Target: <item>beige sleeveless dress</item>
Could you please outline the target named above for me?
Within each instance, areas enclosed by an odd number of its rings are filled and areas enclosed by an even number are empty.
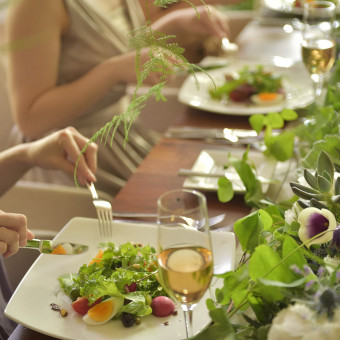
[[[70,29],[62,38],[60,62],[59,69],[58,84],[64,84],[75,80],[86,73],[97,64],[111,57],[129,51],[129,39],[128,32],[144,24],[143,12],[137,0],[118,1],[117,6],[109,15],[105,16],[89,2],[85,0],[63,0],[70,18]],[[129,140],[124,150],[124,127],[121,125],[116,132],[112,146],[108,144],[104,145],[101,141],[97,140],[99,147],[98,159],[97,188],[113,196],[123,186],[158,138],[158,134],[146,127],[137,119],[134,123],[129,134]],[[80,118],[70,124],[85,136],[90,137],[108,122],[112,120],[112,116],[122,114],[129,104],[129,99],[126,95],[126,85],[120,84],[113,87],[102,99]],[[60,172],[35,169],[24,178],[31,180],[74,185],[72,178],[64,175]]]

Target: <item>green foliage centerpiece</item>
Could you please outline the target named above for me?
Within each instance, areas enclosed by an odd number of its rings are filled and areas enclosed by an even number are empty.
[[[297,163],[297,180],[290,183],[292,198],[284,202],[273,202],[261,192],[261,188],[257,183],[256,172],[249,163],[246,152],[242,159],[233,163],[247,189],[252,190],[245,195],[245,202],[254,208],[251,214],[237,221],[234,225],[234,231],[237,236],[241,253],[240,260],[236,270],[217,276],[224,280],[224,287],[215,291],[215,300],[209,299],[207,303],[213,321],[212,325],[194,339],[305,339],[309,338],[330,339],[337,339],[340,329],[340,165],[339,103],[340,97],[336,95],[340,81],[340,62],[338,61],[334,69],[333,78],[328,85],[325,107],[310,107],[305,117],[295,122],[295,126],[275,136],[272,130],[283,127],[283,121],[295,120],[297,116],[289,110],[264,116],[260,115],[250,119],[252,126],[258,131],[264,130],[264,152],[281,161],[294,157]],[[220,183],[220,197],[225,197],[226,184]],[[251,172],[254,176],[244,175]]]

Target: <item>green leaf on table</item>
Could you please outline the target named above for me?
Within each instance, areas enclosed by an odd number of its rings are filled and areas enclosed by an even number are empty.
[[[264,230],[269,230],[273,231],[279,226],[283,225],[284,221],[285,221],[283,213],[277,205],[270,204],[263,210],[269,215],[270,219],[269,221],[268,219],[268,223],[264,223]]]
[[[287,283],[287,282],[278,281],[263,279],[259,278],[257,282],[256,293],[261,295],[267,302],[273,302],[283,300],[286,296],[285,291],[288,289],[297,288],[304,285],[306,281],[306,277],[295,279],[295,281]]]
[[[219,308],[214,310],[209,313],[214,323],[213,325],[207,328],[202,332],[191,339],[200,340],[212,339],[225,340],[236,340],[237,338],[233,327],[229,320],[226,312],[224,308]]]
[[[294,138],[295,136],[293,132],[284,132],[279,135],[275,136],[269,136],[265,138],[265,143],[267,147],[268,152],[279,161],[285,161],[291,158],[293,154],[294,146]]]
[[[298,287],[304,284],[306,280],[304,277],[291,282],[287,283],[280,281],[276,281],[264,279],[258,279],[258,281],[262,284],[266,286],[278,287],[285,288],[293,288]]]
[[[297,119],[298,118],[298,114],[294,110],[290,109],[283,109],[281,113],[282,118],[286,121],[292,121]]]
[[[266,118],[267,120],[267,125],[268,125],[273,129],[279,129],[283,127],[284,125],[284,121],[281,115],[281,114],[274,112],[270,113],[268,113]]]
[[[282,245],[282,258],[284,258],[288,255],[290,256],[285,259],[284,264],[289,270],[291,266],[291,265],[295,265],[302,269],[303,265],[307,264],[307,261],[303,254],[302,250],[298,249],[298,244],[291,236],[287,235],[286,234]]]
[[[312,148],[306,155],[303,159],[301,163],[302,167],[309,169],[314,169],[317,167],[317,163],[319,155],[322,150],[327,152],[327,153],[331,158],[334,164],[340,166],[339,152],[340,148],[340,135],[326,135],[323,140],[317,141],[314,143]]]
[[[217,276],[224,279],[224,284],[222,288],[217,288],[215,291],[217,302],[221,305],[225,305],[229,304],[231,299],[234,299],[234,296],[238,295],[240,291],[244,291],[248,287],[249,279],[248,270],[246,266],[242,266],[234,272],[229,272]]]
[[[293,282],[296,278],[296,277],[292,270],[285,265],[280,256],[275,250],[268,246],[264,244],[257,247],[251,257],[249,263],[249,275],[253,281],[257,281],[257,279],[266,279],[276,281],[289,282]]]
[[[233,164],[234,167],[241,179],[245,187],[246,191],[244,198],[245,202],[249,204],[253,203],[255,205],[263,199],[263,195],[261,181],[257,180],[252,167],[248,164],[247,159],[247,152],[241,160],[235,161]]]
[[[263,210],[259,210],[254,212],[247,216],[235,222],[234,227],[234,231],[242,247],[242,250],[250,253],[254,251],[257,246],[262,243],[261,233],[264,228],[266,221],[268,224],[268,219],[262,220],[261,216],[266,216],[261,212],[265,212]],[[268,227],[266,223],[266,228]]]
[[[220,177],[218,180],[218,186],[217,195],[220,202],[224,203],[228,202],[233,198],[234,194],[234,192],[231,181],[225,177]]]
[[[259,115],[254,115],[250,116],[249,121],[252,128],[258,133],[262,130],[265,125],[265,116],[262,114],[257,114]]]
[[[250,294],[248,297],[248,302],[256,316],[257,321],[263,324],[265,324],[271,322],[271,314],[269,309],[267,305],[263,303],[263,301],[259,295],[255,296],[254,294]]]

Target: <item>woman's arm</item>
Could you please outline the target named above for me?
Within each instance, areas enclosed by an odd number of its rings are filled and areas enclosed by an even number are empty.
[[[31,168],[37,166],[48,169],[58,169],[73,174],[76,162],[79,157],[81,151],[89,140],[83,136],[73,128],[70,127],[63,130],[53,133],[43,139],[29,143],[21,144],[0,153],[0,172],[2,179],[0,182],[0,196],[7,190]],[[31,239],[35,236],[27,229],[27,221],[24,215],[12,213],[6,213],[0,210],[0,254],[6,257],[10,256],[17,252],[20,246],[25,246],[27,239]],[[95,175],[97,164],[97,145],[93,143],[87,146],[85,153],[80,158],[78,165],[78,180],[82,183],[96,181]]]
[[[73,82],[62,86],[56,86],[58,70],[61,37],[68,28],[68,16],[62,0],[26,0],[24,1],[14,1],[9,10],[6,26],[6,33],[10,48],[8,73],[10,98],[14,117],[21,131],[28,137],[36,138],[52,129],[65,127],[80,116],[103,96],[118,82],[135,82],[134,62],[135,58],[134,52],[111,58],[91,69],[87,74]]]
[[[75,164],[79,156],[81,151],[89,140],[83,136],[73,128],[70,127],[54,133],[42,139],[29,143],[21,144],[4,151],[0,153],[0,173],[3,179],[0,182],[0,196],[4,193],[31,168],[38,166],[47,169],[55,169],[62,170],[70,174],[74,174]],[[80,183],[84,184],[85,180],[89,182],[96,181],[95,173],[97,166],[97,145],[93,143],[87,147],[85,152],[81,157],[78,164],[78,179]]]

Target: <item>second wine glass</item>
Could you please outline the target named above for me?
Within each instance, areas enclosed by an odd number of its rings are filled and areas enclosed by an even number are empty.
[[[171,297],[179,302],[184,313],[186,326],[187,338],[191,338],[193,334],[192,321],[192,312],[209,287],[213,273],[213,260],[211,243],[209,230],[207,209],[205,196],[197,191],[185,190],[178,189],[168,192],[162,195],[158,200],[158,268],[162,284],[164,288]]]
[[[335,60],[336,44],[334,34],[334,30],[335,4],[329,1],[312,1],[306,3],[304,7],[303,18],[302,43],[302,60],[307,70],[311,75],[314,87],[315,105],[322,106],[322,94],[325,77],[332,67]]]

